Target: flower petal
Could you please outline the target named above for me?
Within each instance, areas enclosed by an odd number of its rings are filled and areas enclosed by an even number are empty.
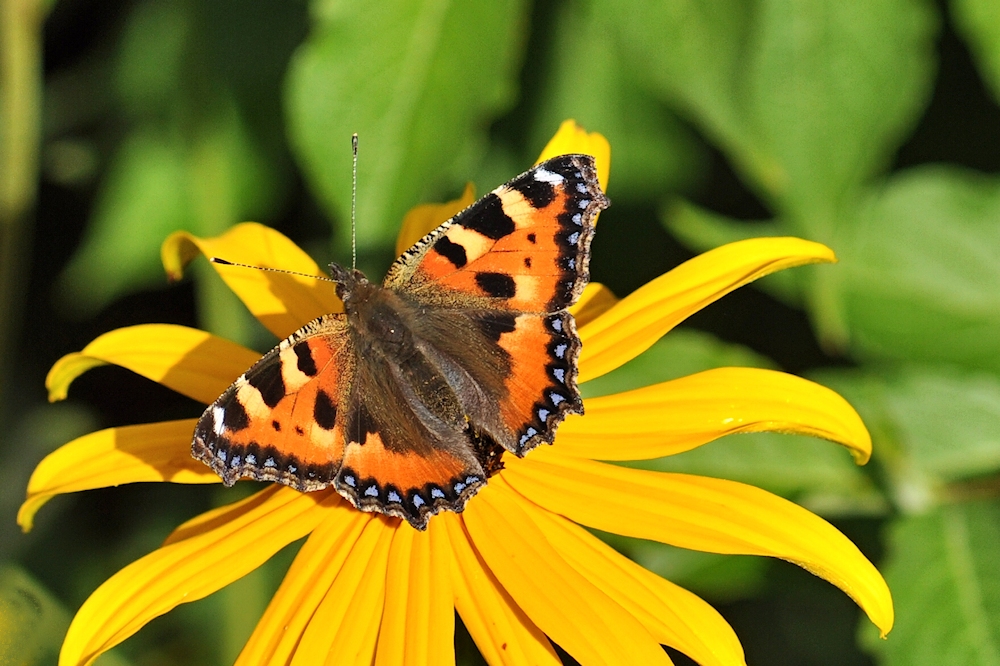
[[[604,460],[639,460],[671,455],[691,449],[728,434],[769,431],[816,436],[842,444],[850,450],[859,464],[867,463],[871,453],[870,435],[855,410],[837,393],[816,383],[786,373],[754,368],[719,368],[632,391],[585,400],[585,417],[568,419],[559,429],[558,451],[563,455]]]
[[[522,506],[526,502],[496,475],[466,508],[463,518],[473,543],[494,574],[514,600],[548,636],[582,664],[598,663],[669,664],[669,659],[658,643],[636,619],[602,591],[599,586],[570,567],[549,544],[543,532],[536,527]]]
[[[261,664],[287,664],[291,662],[304,632],[356,544],[363,530],[373,517],[341,502],[342,510],[332,511],[311,534],[302,547],[237,660],[237,666],[255,666]]]
[[[96,657],[133,634],[152,619],[167,612],[179,604],[200,599],[225,586],[256,568],[284,546],[312,530],[329,509],[323,504],[338,501],[336,493],[322,492],[304,494],[283,486],[273,486],[257,494],[251,501],[235,505],[230,520],[220,520],[214,528],[160,548],[121,570],[98,588],[81,607],[74,618],[63,644],[59,663],[63,666],[91,663]]]
[[[331,586],[306,627],[291,663],[295,666],[313,666],[319,664],[371,664],[374,658],[380,623],[385,601],[387,560],[392,539],[400,525],[398,520],[376,515],[368,520],[361,535],[354,544]]]
[[[390,550],[386,580],[386,602],[382,616],[375,662],[376,666],[453,664],[455,660],[454,643],[454,614],[453,597],[450,587],[450,557],[447,551],[447,543],[433,543],[447,538],[441,530],[434,531],[438,536],[434,537],[430,530],[419,532],[404,525],[395,532]]]
[[[161,247],[161,257],[170,280],[180,279],[185,266],[200,253],[209,258],[218,257],[232,262],[315,275],[318,279],[211,263],[212,267],[262,324],[279,338],[285,338],[308,321],[327,313],[343,311],[332,284],[324,281],[322,272],[311,258],[283,234],[258,223],[237,224],[219,237],[201,238],[184,231],[177,232],[168,237]]]
[[[560,126],[556,133],[542,151],[536,163],[537,164],[554,157],[567,154],[586,154],[594,157],[601,189],[607,192],[610,169],[610,145],[604,136],[596,132],[588,133],[573,120],[565,120]]]
[[[721,479],[629,469],[603,463],[561,456],[551,450],[536,450],[529,459],[511,459],[500,475],[520,492],[541,506],[586,526],[628,536],[650,539],[689,549],[720,553],[764,555],[786,559],[833,583],[850,595],[868,614],[884,635],[891,629],[893,618],[891,595],[881,575],[849,539],[824,520],[789,501],[755,487]]]
[[[270,484],[261,491],[245,498],[202,513],[186,521],[174,529],[160,546],[166,546],[208,533],[230,522],[242,518],[245,514],[258,511],[261,503],[270,498],[270,492],[300,492],[278,484]],[[321,503],[325,509],[330,510],[339,507],[338,511],[344,510],[346,506],[336,493],[329,490],[316,491],[318,496],[312,499]]]
[[[96,366],[107,364],[119,365],[203,403],[211,403],[243,372],[260,358],[260,354],[234,343],[199,330],[183,326],[162,324],[148,324],[117,329],[99,336],[81,351],[66,355],[54,364],[46,379],[50,402],[65,399],[70,384],[82,373]]]
[[[493,666],[529,664],[560,666],[561,661],[545,635],[513,600],[491,571],[473,546],[460,516],[453,513],[441,513],[430,523],[429,531],[441,527],[447,537],[449,550],[454,559],[450,570],[456,608],[486,661]]]
[[[587,284],[582,294],[577,302],[568,309],[573,314],[577,327],[583,326],[599,316],[616,304],[618,300],[610,289],[599,283],[592,282]]]
[[[599,587],[642,623],[659,642],[679,650],[703,666],[745,666],[743,649],[733,629],[713,607],[692,593],[660,577],[625,557],[571,521],[526,502],[524,508],[551,544],[571,566],[586,578],[597,583]]]
[[[679,322],[736,288],[770,273],[786,268],[811,263],[836,261],[833,252],[824,245],[795,238],[757,238],[732,243],[697,256],[638,289],[602,315],[579,329],[583,345],[579,362],[579,381],[583,382],[607,373],[642,353]]]
[[[466,208],[476,201],[474,183],[468,182],[460,198],[441,204],[425,204],[416,206],[409,211],[404,218],[396,242],[396,256],[401,255],[424,236],[452,217]]]
[[[166,481],[177,483],[213,483],[221,480],[210,468],[190,457],[190,446],[196,419],[183,420],[106,429],[85,435],[64,445],[44,458],[35,469],[28,483],[27,496],[18,513],[18,523],[26,533],[31,529],[34,515],[51,497],[61,494],[137,482]]]

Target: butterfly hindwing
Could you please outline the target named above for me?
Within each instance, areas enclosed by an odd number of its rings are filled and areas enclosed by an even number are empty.
[[[467,501],[486,480],[486,474],[470,439],[457,399],[452,390],[423,356],[406,350],[399,354],[404,360],[389,359],[394,355],[375,341],[364,341],[372,347],[365,350],[358,344],[356,383],[352,387],[343,424],[347,445],[336,481],[337,489],[361,510],[377,511],[404,518],[420,530],[425,527],[430,516],[442,510],[461,511]],[[409,328],[420,328],[412,317],[406,317]],[[400,306],[404,315],[408,312],[404,304]]]
[[[467,500],[486,482],[486,476],[475,458],[455,449],[438,448],[425,452],[409,449],[394,451],[386,446],[379,432],[367,433],[363,443],[355,442],[348,444],[341,470],[337,478],[337,487],[357,508],[368,511],[377,511],[405,519],[419,529],[424,529],[430,516],[442,510],[462,511]],[[463,437],[461,444],[467,444]]]
[[[497,344],[507,352],[511,360],[511,370],[505,381],[507,399],[500,403],[500,414],[504,423],[515,436],[513,452],[520,456],[540,444],[553,442],[557,425],[569,414],[583,414],[583,403],[577,385],[577,358],[581,347],[572,315],[563,311],[552,314],[523,313],[516,316],[513,330],[500,336]]]

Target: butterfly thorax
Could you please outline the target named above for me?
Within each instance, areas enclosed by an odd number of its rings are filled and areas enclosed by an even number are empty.
[[[338,281],[337,292],[344,303],[345,313],[355,351],[358,384],[371,399],[368,408],[383,425],[383,440],[388,449],[401,450],[412,446],[411,441],[433,441],[466,429],[468,418],[468,407],[460,397],[463,380],[455,363],[426,339],[433,336],[426,329],[428,315],[424,308],[393,290],[371,282],[358,270],[348,270],[334,264],[330,274]]]
[[[337,281],[337,293],[343,302],[348,322],[358,338],[372,342],[371,346],[384,354],[387,360],[399,362],[415,354],[408,319],[412,317],[414,306],[405,302],[395,293],[369,281],[364,274],[356,269],[349,271],[335,264],[331,264],[331,273]]]

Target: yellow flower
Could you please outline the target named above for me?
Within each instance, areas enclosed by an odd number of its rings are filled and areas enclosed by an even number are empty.
[[[885,634],[894,622],[890,593],[876,569],[844,535],[820,518],[790,502],[755,487],[712,478],[635,470],[598,461],[645,459],[674,454],[735,432],[778,431],[820,436],[846,446],[862,464],[870,454],[870,437],[854,410],[836,393],[800,378],[766,369],[722,368],[625,393],[586,400],[586,416],[566,419],[554,446],[537,449],[523,459],[505,456],[506,465],[460,513],[440,513],[423,533],[394,518],[357,511],[333,490],[305,493],[275,484],[240,502],[203,514],[178,527],[160,548],[123,569],[98,588],[78,611],[63,644],[60,665],[86,664],[176,605],[202,598],[250,572],[290,542],[309,535],[238,660],[237,664],[452,663],[455,608],[489,664],[559,664],[552,640],[581,663],[670,663],[660,644],[671,646],[705,666],[744,664],[742,648],[732,629],[709,604],[618,554],[582,526],[709,552],[767,555],[791,561],[843,588]],[[598,284],[590,285],[575,310],[584,347],[579,362],[581,382],[597,377],[636,357],[687,316],[741,285],[780,268],[835,259],[827,247],[791,237],[736,242],[692,259],[619,301]],[[38,464],[18,521],[27,530],[38,507],[55,494],[135,482],[216,483],[220,478],[189,455],[194,419],[101,430],[68,443]],[[179,326],[143,325],[112,331],[56,363],[47,379],[51,399],[61,399],[74,378],[95,365],[116,363],[207,404],[259,357],[257,353],[203,332]],[[301,277],[257,271],[220,270],[221,276],[265,326],[281,339],[315,316],[340,309],[330,285]],[[246,262],[318,275],[317,265],[284,236],[257,224],[243,224],[212,240],[175,233],[162,247],[165,266],[172,276],[199,253],[237,258]],[[566,123],[543,155],[585,151],[596,155],[602,179],[607,177],[610,153],[605,140]],[[446,207],[417,210],[406,222],[402,236],[420,235],[454,210]]]

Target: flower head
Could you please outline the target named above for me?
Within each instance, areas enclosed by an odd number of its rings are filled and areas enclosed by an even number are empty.
[[[629,469],[606,462],[655,458],[688,450],[730,433],[768,430],[814,435],[845,445],[862,464],[870,454],[870,437],[854,410],[833,391],[785,373],[747,368],[722,368],[628,392],[586,400],[586,416],[567,419],[552,447],[542,447],[521,459],[506,454],[504,466],[460,513],[439,513],[422,533],[398,519],[358,511],[331,489],[306,494],[275,484],[246,499],[196,517],[176,529],[162,547],[130,565],[100,586],[79,610],[66,637],[59,663],[65,666],[88,663],[176,605],[202,598],[253,570],[287,544],[309,535],[237,663],[452,663],[455,608],[489,664],[559,663],[552,641],[582,663],[670,663],[661,645],[669,645],[705,665],[744,664],[742,649],[730,626],[704,601],[625,558],[583,528],[587,527],[709,552],[766,555],[791,561],[839,586],[862,607],[884,634],[892,627],[893,611],[888,589],[876,569],[845,536],[811,512],[758,488],[721,479]],[[574,310],[583,347],[579,363],[580,382],[596,378],[636,357],[686,317],[742,284],[786,267],[835,259],[827,247],[791,237],[738,242],[698,256],[618,301],[602,285],[590,284]],[[132,482],[216,483],[220,477],[188,455],[195,419],[101,430],[70,442],[43,460],[33,475],[18,521],[28,530],[39,506],[56,494]],[[144,325],[112,331],[56,363],[47,379],[51,398],[60,400],[75,377],[99,364],[116,363],[208,404],[259,357],[255,352],[200,331],[180,326]],[[268,329],[281,338],[318,315],[342,309],[329,285],[302,277],[258,271],[220,271],[220,275]],[[173,277],[197,254],[228,256],[260,265],[318,275],[317,265],[284,236],[257,224],[243,224],[212,240],[176,233],[163,244],[164,265]],[[567,124],[542,156],[572,151],[594,153],[605,186],[610,154],[604,139]],[[449,216],[460,202],[440,207],[423,207],[408,216],[400,237],[413,240]]]

